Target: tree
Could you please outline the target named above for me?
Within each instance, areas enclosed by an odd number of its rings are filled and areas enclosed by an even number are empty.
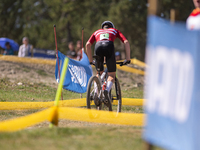
[[[141,60],[144,60],[145,53],[146,37],[146,26],[147,10],[146,1],[142,1],[136,0],[138,1],[132,0],[133,1],[127,0],[123,0],[125,1],[113,2],[109,14],[110,21],[111,20],[116,23],[115,24],[116,28],[117,28],[126,36],[129,41],[131,48],[131,57],[135,57]],[[119,43],[117,47],[120,47]]]
[[[186,19],[194,8],[192,0],[188,1],[182,0],[177,1],[169,0],[163,0],[159,2],[160,6],[159,4],[160,9],[159,16],[166,19],[170,19],[170,9],[174,9],[176,10],[178,14],[177,17],[178,17],[177,20],[180,21],[184,21],[184,23]]]
[[[2,37],[7,37],[11,39],[13,39],[19,42],[18,36],[20,36],[23,31],[23,20],[21,20],[22,15],[23,17],[22,8],[22,4],[23,0],[19,0],[15,1],[11,0],[2,0],[0,4],[0,27],[1,25],[0,32]]]
[[[0,4],[0,24],[1,26],[0,31],[1,35],[13,39],[19,43],[21,43],[21,39],[26,35],[29,39],[31,44],[35,47],[43,49],[55,49],[55,41],[53,24],[56,24],[58,46],[58,50],[64,53],[68,50],[67,46],[69,41],[75,42],[81,39],[81,32],[83,26],[84,28],[84,45],[93,32],[101,27],[101,23],[106,20],[112,21],[115,25],[115,27],[121,31],[129,41],[131,46],[131,57],[135,57],[140,60],[144,61],[145,55],[147,19],[147,13],[148,5],[146,0],[30,0],[32,1],[24,0],[3,0]],[[159,16],[166,19],[169,19],[170,13],[170,9],[173,8],[179,12],[179,16],[178,20],[185,21],[194,7],[192,1],[186,1],[182,0],[178,1],[167,0],[163,0],[158,2],[160,9]],[[122,52],[124,49],[123,44],[118,40],[115,41],[115,49]]]

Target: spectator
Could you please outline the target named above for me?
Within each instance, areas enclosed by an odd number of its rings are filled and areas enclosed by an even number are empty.
[[[72,59],[76,59],[77,57],[76,50],[75,52],[73,42],[69,42],[68,46],[69,50],[67,52],[67,57],[68,57]]]
[[[192,30],[200,30],[200,0],[193,0],[193,1],[195,8],[187,19],[186,23],[187,29]]]
[[[18,54],[18,57],[25,57],[30,56],[28,55],[32,52],[33,46],[29,44],[29,41],[27,37],[25,37],[22,39],[22,43],[24,43],[20,46]]]
[[[82,58],[82,48],[81,41],[79,39],[76,44],[76,50],[77,56],[77,60],[81,60]]]
[[[117,51],[116,53],[115,51],[115,57],[116,61],[121,60],[121,53]]]
[[[198,0],[193,0],[193,1],[195,8],[199,8],[200,10],[200,1]]]
[[[9,42],[7,42],[5,43],[6,49],[4,51],[3,55],[13,55],[14,53],[14,51],[11,46]]]

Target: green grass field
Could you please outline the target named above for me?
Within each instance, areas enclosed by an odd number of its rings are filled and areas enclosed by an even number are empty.
[[[0,149],[13,149],[17,150],[38,149],[46,149],[50,150],[65,149],[73,150],[77,149],[86,150],[94,150],[110,149],[121,150],[130,149],[139,150],[144,149],[144,143],[142,139],[142,135],[143,127],[123,126],[104,124],[91,123],[65,120],[61,120],[59,127],[55,127],[52,129],[48,128],[48,122],[39,124],[21,131],[10,133],[0,133]],[[14,102],[29,101],[33,102],[42,101],[54,101],[56,92],[57,89],[43,84],[39,84],[25,83],[22,85],[17,85],[17,83],[13,83],[5,78],[0,80],[0,102]],[[0,121],[18,117],[33,113],[40,110],[0,110]],[[122,90],[123,97],[132,98],[143,98],[143,90],[142,86],[137,88]],[[143,108],[140,106],[136,106],[132,107],[128,106],[122,106],[122,112],[137,113],[143,113]],[[80,94],[75,93],[64,90],[63,93],[63,99],[71,99],[80,98]],[[86,93],[81,96],[86,98]]]

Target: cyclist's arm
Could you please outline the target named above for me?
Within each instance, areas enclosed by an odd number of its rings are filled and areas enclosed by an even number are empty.
[[[89,42],[87,42],[86,45],[86,51],[89,61],[89,62],[93,62],[92,54],[91,47],[92,44]]]
[[[130,45],[128,41],[129,40],[125,40],[124,42],[126,53],[126,60],[130,60]]]
[[[125,46],[126,56],[126,60],[128,60],[129,62],[130,58],[130,45],[128,41],[125,37],[120,31],[116,29],[117,33],[117,37],[123,42]]]

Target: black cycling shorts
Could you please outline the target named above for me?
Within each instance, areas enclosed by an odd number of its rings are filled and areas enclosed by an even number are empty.
[[[109,72],[116,72],[116,62],[115,58],[114,45],[112,41],[98,41],[95,45],[95,55],[101,56],[100,57],[100,71],[103,71],[104,69],[103,62],[104,64],[104,55],[106,59],[106,63],[108,71]],[[96,64],[95,63],[97,69],[97,62]]]

